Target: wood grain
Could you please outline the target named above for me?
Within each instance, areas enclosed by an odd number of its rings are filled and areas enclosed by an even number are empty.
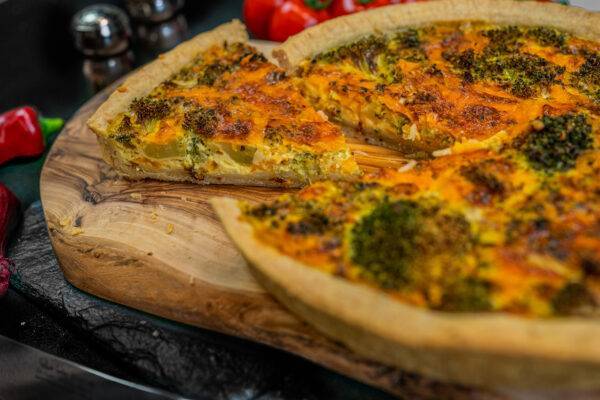
[[[288,312],[258,285],[240,254],[227,237],[208,202],[211,197],[224,196],[260,201],[279,195],[281,190],[263,188],[224,186],[208,186],[152,181],[129,181],[118,176],[101,158],[95,135],[84,125],[88,118],[116,86],[114,85],[87,102],[69,121],[51,149],[43,169],[41,179],[41,195],[51,240],[65,277],[76,287],[100,297],[166,318],[256,341],[294,353],[344,374],[402,397],[414,399],[447,398],[504,398],[500,395],[458,386],[439,383],[383,365],[355,355],[344,346],[326,338]],[[400,166],[405,162],[389,150],[357,144],[359,160],[368,170],[384,159]]]

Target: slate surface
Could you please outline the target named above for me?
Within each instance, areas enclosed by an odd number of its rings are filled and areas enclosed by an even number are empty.
[[[89,366],[140,383],[150,384],[191,397],[205,399],[390,399],[388,395],[339,375],[302,359],[264,346],[212,332],[171,322],[96,298],[78,290],[65,281],[52,251],[40,203],[36,202],[25,212],[23,222],[8,253],[16,265],[11,282],[13,289],[0,305],[15,301],[22,293],[29,301],[19,308],[23,313],[11,317],[23,320],[20,340],[27,343],[27,332],[47,338],[47,343],[36,344],[44,350]],[[39,307],[51,315],[27,320],[26,316]],[[15,314],[14,307],[8,307]]]

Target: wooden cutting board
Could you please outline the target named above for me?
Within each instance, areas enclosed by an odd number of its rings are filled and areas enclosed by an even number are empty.
[[[281,190],[250,187],[222,186],[201,186],[189,184],[152,181],[129,181],[121,178],[102,160],[95,136],[85,125],[86,121],[116,86],[113,85],[90,100],[73,116],[55,142],[46,160],[41,177],[41,196],[52,243],[65,277],[75,286],[94,295],[166,318],[256,341],[294,353],[353,378],[409,399],[450,398],[463,399],[504,397],[496,394],[436,382],[370,361],[355,355],[342,345],[326,338],[288,312],[258,285],[240,254],[227,237],[208,202],[211,197],[228,196],[255,201],[270,199],[280,194]],[[353,149],[360,164],[367,170],[383,162],[401,167],[405,162],[394,151],[353,143]]]

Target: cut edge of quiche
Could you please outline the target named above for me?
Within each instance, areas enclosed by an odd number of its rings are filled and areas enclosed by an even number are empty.
[[[97,135],[104,159],[121,174],[132,179],[148,178],[171,181],[285,187],[299,186],[320,179],[339,179],[360,174],[340,128],[328,121],[325,115],[314,110],[299,94],[295,94],[283,71],[248,44],[248,35],[241,21],[235,20],[193,38],[161,56],[135,73],[116,89],[88,121],[88,125]]]

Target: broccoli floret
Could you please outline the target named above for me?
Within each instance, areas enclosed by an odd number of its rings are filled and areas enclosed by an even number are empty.
[[[127,147],[131,147],[133,146],[131,142],[134,137],[134,134],[130,133],[118,133],[113,136],[114,140],[115,140],[120,143]]]
[[[283,141],[283,135],[280,127],[266,126],[265,131],[264,138],[266,142],[272,145],[279,145],[284,142]]]
[[[515,26],[509,26],[505,27],[492,29],[483,32],[483,35],[489,39],[489,44],[487,45],[485,50],[487,54],[492,55],[502,54],[516,51],[520,45],[519,40],[523,37],[523,33],[521,29]]]
[[[499,84],[516,96],[526,98],[538,93],[541,89],[555,82],[558,76],[565,72],[565,68],[553,64],[538,56],[530,54],[509,53],[505,54],[490,54],[486,52],[480,55],[475,54],[472,48],[460,53],[452,52],[445,52],[444,56],[463,77],[466,82],[488,79]]]
[[[307,152],[299,152],[301,153],[296,153],[290,161],[289,166],[290,170],[301,176],[308,178],[317,176],[321,173],[321,169],[318,160],[318,156],[315,154]]]
[[[420,47],[421,43],[420,35],[418,30],[412,28],[400,32],[396,34],[395,38],[399,44],[401,48],[416,48]]]
[[[129,116],[124,116],[118,126],[115,133],[112,135],[113,139],[127,147],[131,147],[133,146],[131,142],[135,135],[135,131],[133,127]]]
[[[467,83],[471,83],[475,81],[474,70],[475,72],[476,62],[475,53],[471,48],[462,52],[450,51],[444,51],[442,54],[443,58],[449,62],[462,76],[463,80]]]
[[[492,309],[492,305],[490,301],[490,284],[480,279],[470,277],[455,282],[445,289],[441,302],[436,308],[443,311],[458,312],[469,312],[488,311]]]
[[[565,46],[567,39],[567,35],[560,31],[552,28],[544,27],[522,28],[514,26],[510,26],[501,28],[491,29],[483,32],[483,35],[489,39],[489,43],[486,49],[487,52],[494,53],[505,53],[517,50],[521,45],[521,39],[528,37],[534,40],[544,46],[552,46],[560,49]]]
[[[531,166],[535,169],[551,173],[569,170],[575,166],[578,156],[584,151],[592,147],[591,125],[587,121],[586,115],[581,114],[568,114],[560,116],[544,116],[541,121],[543,125],[539,131],[530,132],[523,141],[516,144],[526,156]]]
[[[540,44],[544,46],[552,46],[556,48],[561,48],[565,46],[567,38],[567,35],[564,33],[555,29],[546,27],[536,27],[528,30],[528,35],[536,40]]]
[[[333,63],[339,62],[345,60],[349,60],[358,66],[363,66],[366,64],[371,71],[376,67],[375,62],[375,57],[384,52],[386,48],[386,39],[382,36],[371,35],[350,44],[341,46],[337,48],[321,54],[314,59],[318,60]]]
[[[201,137],[195,135],[189,137],[186,149],[187,154],[189,155],[191,159],[194,164],[199,165],[204,164],[207,159],[209,155],[209,151],[206,146],[205,142],[203,141]]]
[[[515,96],[525,98],[530,97],[540,92],[542,88],[554,83],[560,75],[565,72],[565,68],[555,65],[541,57],[532,54],[518,52],[522,44],[521,39],[524,35],[524,29],[512,26],[483,31],[482,35],[488,38],[489,42],[480,54],[471,49],[460,52],[453,50],[448,50],[443,53],[443,57],[453,66],[456,72],[461,74],[465,82],[469,83],[479,80],[489,80],[499,84]],[[533,28],[527,33],[539,40],[552,40],[560,41],[559,31],[554,32],[556,37],[552,36],[552,30],[546,31],[542,28]]]
[[[130,108],[135,114],[138,122],[141,123],[145,123],[149,121],[163,118],[169,115],[171,107],[170,103],[168,101],[161,99],[155,99],[148,97],[137,98],[132,101]]]
[[[415,202],[403,200],[394,203],[384,202],[352,228],[352,261],[365,269],[365,275],[385,288],[398,288],[410,281],[409,267],[410,261],[416,251],[414,239],[419,233],[423,218],[422,211]]]
[[[444,214],[438,206],[420,204],[412,200],[399,200],[394,202],[384,201],[362,219],[352,228],[350,237],[351,261],[361,268],[362,276],[386,289],[399,289],[413,281],[417,275],[422,274],[423,260],[429,256],[450,253],[458,256],[470,245],[469,224],[462,216]]]
[[[210,86],[214,85],[218,78],[226,72],[229,71],[229,67],[219,62],[214,63],[210,64],[203,70],[202,76],[198,79],[198,83]]]
[[[584,62],[579,69],[579,70],[574,73],[571,78],[571,84],[578,88],[597,103],[600,103],[600,55],[597,53],[588,53]]]
[[[389,51],[390,55],[389,58],[393,61],[394,65],[399,59],[402,59],[413,62],[421,62],[427,60],[427,55],[423,49],[422,46],[421,32],[416,29],[407,29],[396,34],[392,41],[397,44],[397,48]]]
[[[396,66],[398,60],[403,59],[416,62],[426,59],[426,55],[422,49],[419,31],[414,29],[410,29],[399,33],[390,40],[382,35],[371,35],[355,42],[318,55],[312,61],[319,61],[330,63],[338,63],[342,61],[349,61],[357,67],[370,74],[377,80],[387,84],[400,82],[402,78],[401,72]]]
[[[199,135],[209,137],[214,135],[217,125],[217,113],[215,110],[197,106],[197,107],[188,110],[184,113],[183,128]]]

